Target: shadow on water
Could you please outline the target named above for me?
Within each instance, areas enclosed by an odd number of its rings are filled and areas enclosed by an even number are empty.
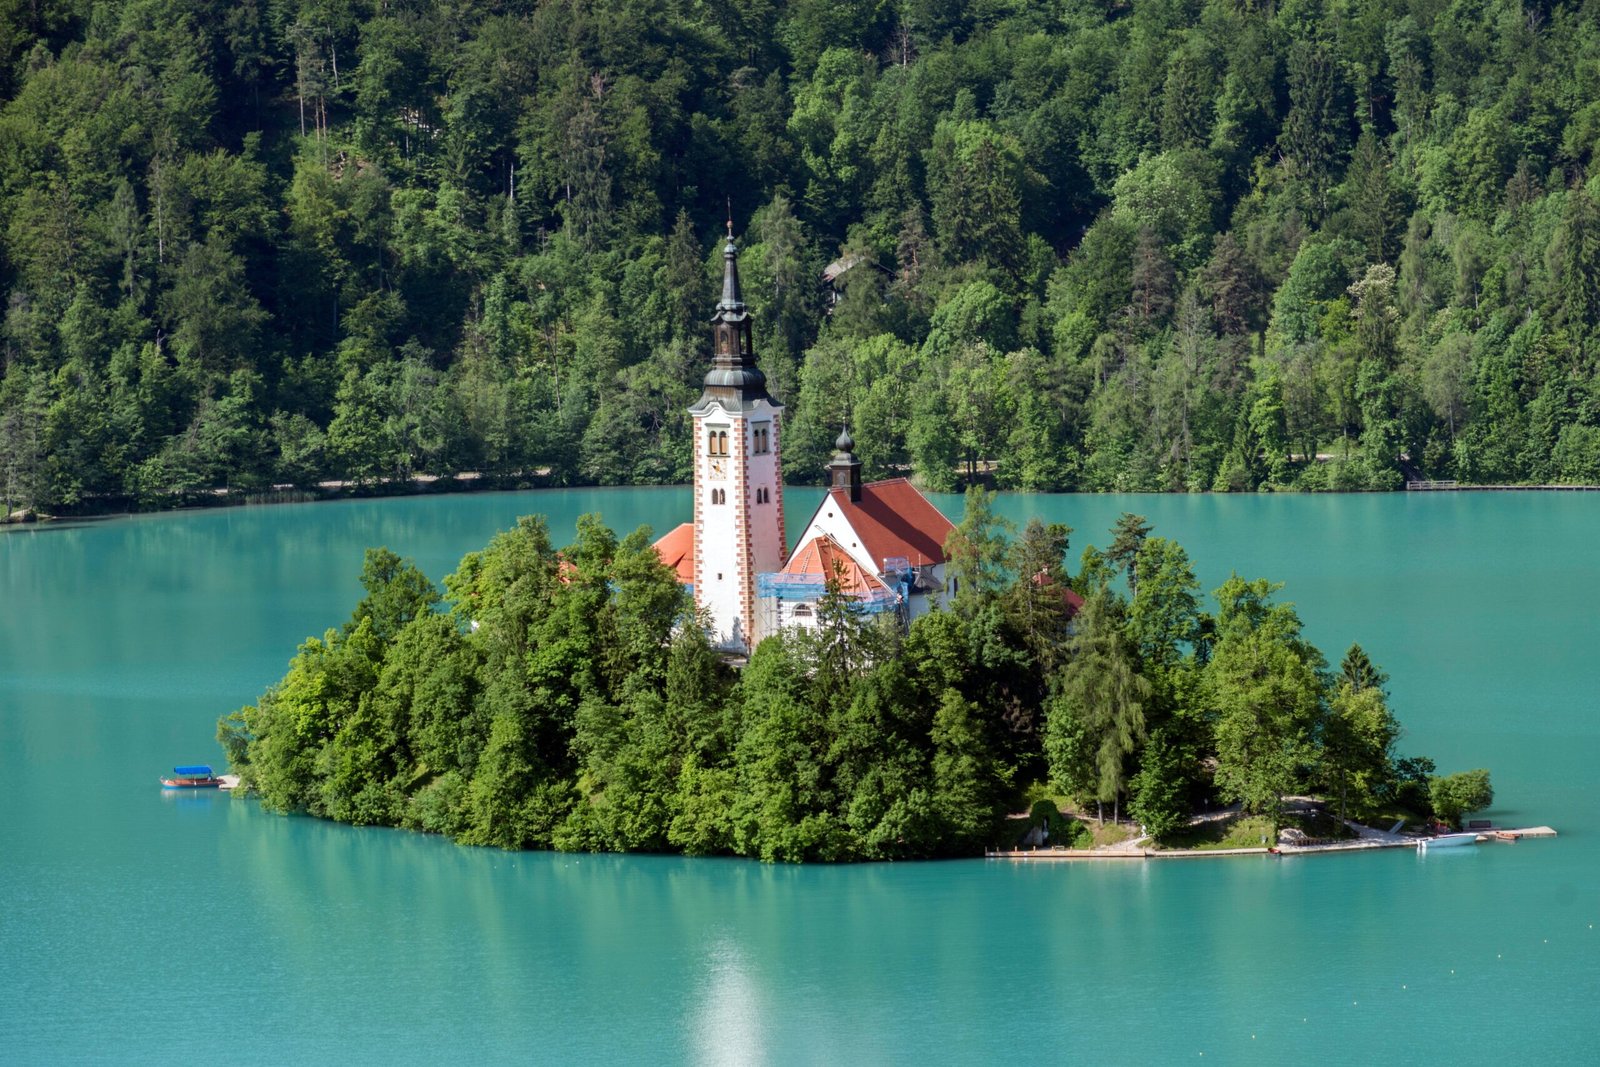
[[[0,535],[13,534],[38,533],[95,527],[131,518],[136,514],[131,512],[14,523],[0,523]]]

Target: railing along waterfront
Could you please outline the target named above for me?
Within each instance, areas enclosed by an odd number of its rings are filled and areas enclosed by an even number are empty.
[[[1558,484],[1465,484],[1449,480],[1414,480],[1405,482],[1407,491],[1584,491],[1600,491],[1600,485]]]

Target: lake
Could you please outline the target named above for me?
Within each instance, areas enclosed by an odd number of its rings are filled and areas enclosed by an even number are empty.
[[[1583,1062],[1600,1046],[1600,727],[1600,493],[1453,493],[1340,496],[1002,496],[998,510],[1019,522],[1034,513],[1075,526],[1073,555],[1131,509],[1185,545],[1209,591],[1232,571],[1279,580],[1330,660],[1357,639],[1389,675],[1405,753],[1432,755],[1442,772],[1490,766],[1502,824],[1553,824],[1562,837],[1419,856],[1405,850],[1302,858],[1027,865],[996,861],[792,868],[729,860],[496,853],[414,834],[266,815],[250,799],[162,793],[155,777],[179,762],[221,762],[214,723],[279,678],[298,641],[344,621],[358,597],[362,549],[383,543],[439,578],[519,515],[542,512],[563,541],[580,513],[597,510],[619,531],[648,521],[660,533],[690,516],[687,489],[545,491],[327,503],[145,516],[0,533],[0,1059],[13,1063],[151,1063],[192,1056],[244,1064],[483,1062],[937,1063],[954,1062]],[[820,494],[793,489],[788,505],[792,538]],[[936,498],[957,519],[959,499]]]

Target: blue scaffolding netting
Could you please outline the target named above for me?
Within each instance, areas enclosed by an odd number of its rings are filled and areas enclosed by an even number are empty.
[[[819,600],[826,592],[826,577],[819,574],[798,574],[779,572],[758,575],[758,598],[795,602],[809,602]],[[897,609],[901,597],[897,590],[878,584],[867,594],[848,594],[863,609],[873,614]]]

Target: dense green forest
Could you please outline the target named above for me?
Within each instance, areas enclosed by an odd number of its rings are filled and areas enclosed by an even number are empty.
[[[1004,840],[1004,814],[1032,801],[1063,796],[1108,817],[1126,810],[1159,839],[1180,830],[1203,802],[1237,802],[1277,823],[1284,795],[1320,791],[1339,816],[1435,812],[1448,820],[1491,802],[1486,771],[1435,778],[1431,761],[1395,755],[1400,729],[1386,702],[1386,678],[1357,646],[1332,670],[1269,582],[1230,578],[1205,612],[1187,553],[1132,515],[1122,518],[1106,551],[1087,548],[1076,576],[1065,568],[1069,528],[1034,520],[1016,537],[976,488],[948,547],[961,594],[902,631],[890,615],[865,615],[834,587],[820,604],[818,627],[766,638],[737,675],[708,645],[688,592],[654,553],[647,527],[619,541],[592,516],[580,520],[576,543],[557,553],[542,519],[525,519],[464,561],[446,581],[447,607],[424,574],[386,550],[369,550],[362,580],[366,594],[345,626],[302,644],[280,684],[218,725],[232,767],[270,809],[447,834],[465,843],[505,847],[748,855],[772,861],[883,859],[972,854]],[[1072,586],[1086,599],[1074,618],[1062,591]]]
[[[683,482],[689,475],[685,409],[702,374],[715,238],[731,210],[763,365],[788,410],[785,473],[814,481],[843,413],[850,411],[870,474],[906,469],[937,490],[977,475],[1003,488],[1154,490],[1396,487],[1407,474],[1485,482],[1600,480],[1600,173],[1600,0],[796,0],[461,0],[0,0],[0,288],[5,298],[0,393],[0,505],[72,508],[112,499],[160,504],[210,491],[476,471],[562,483]]]

